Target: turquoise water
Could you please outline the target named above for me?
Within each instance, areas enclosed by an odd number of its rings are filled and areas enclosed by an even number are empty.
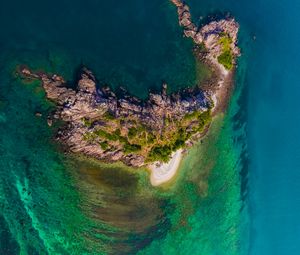
[[[49,128],[46,123],[47,115],[55,107],[46,100],[40,82],[22,83],[15,73],[18,64],[26,64],[35,69],[62,74],[70,83],[76,79],[76,71],[83,63],[94,71],[100,84],[110,83],[113,87],[124,86],[139,97],[145,97],[149,89],[158,88],[164,80],[170,85],[170,91],[198,84],[205,76],[205,70],[197,65],[193,56],[191,41],[184,39],[178,24],[175,8],[167,1],[144,1],[132,0],[122,3],[118,1],[101,2],[89,0],[84,4],[80,1],[54,1],[1,2],[0,11],[1,37],[0,104],[0,172],[0,254],[76,254],[214,254],[246,254],[248,246],[248,217],[242,189],[240,172],[243,168],[244,162],[241,158],[245,150],[245,139],[244,120],[240,115],[244,109],[239,100],[243,91],[246,66],[242,61],[237,76],[237,86],[227,114],[215,120],[208,136],[190,151],[183,162],[176,181],[167,187],[153,188],[149,183],[149,177],[147,171],[130,169],[118,164],[107,165],[87,159],[65,155],[59,146],[53,139],[57,126]],[[191,2],[191,7],[198,11],[196,3]],[[36,112],[42,112],[42,117],[34,116]]]
[[[299,152],[300,148],[298,127],[300,123],[298,108],[300,91],[298,86],[299,82],[298,70],[299,64],[299,42],[300,38],[299,25],[300,21],[298,13],[299,5],[297,1],[290,0],[285,2],[279,1],[211,1],[208,8],[205,2],[201,8],[193,8],[199,12],[218,6],[225,10],[229,10],[240,19],[242,27],[252,34],[256,36],[256,40],[249,45],[246,55],[248,65],[246,78],[247,96],[244,104],[247,108],[248,149],[250,158],[248,192],[251,218],[250,245],[250,254],[298,254],[300,230],[299,225],[299,169],[300,163]]]
[[[140,97],[146,97],[149,88],[157,88],[166,80],[172,90],[199,83],[204,76],[205,71],[200,72],[191,53],[193,43],[183,38],[177,23],[176,11],[167,0],[142,1],[138,0],[122,1],[36,1],[27,1],[1,1],[0,6],[0,82],[0,254],[190,254],[213,255],[250,254],[258,255],[279,254],[297,254],[299,249],[299,156],[299,117],[297,113],[299,92],[297,72],[299,61],[298,3],[293,0],[284,3],[279,1],[204,1],[192,0],[188,1],[195,19],[219,12],[231,12],[241,24],[240,43],[243,52],[237,72],[235,89],[227,114],[216,119],[208,136],[190,151],[183,162],[176,181],[169,187],[151,188],[146,171],[136,171],[120,165],[108,166],[82,158],[75,158],[64,155],[52,138],[56,127],[50,129],[46,123],[47,114],[53,109],[53,105],[46,101],[39,83],[23,84],[13,73],[18,64],[27,64],[34,68],[62,74],[71,82],[75,79],[77,68],[83,64],[91,68],[101,84],[108,83],[114,87],[123,86]],[[39,118],[34,115],[37,111],[44,115]]]

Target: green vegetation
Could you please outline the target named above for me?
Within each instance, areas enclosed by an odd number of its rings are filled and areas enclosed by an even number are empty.
[[[137,137],[138,131],[138,129],[134,127],[130,127],[132,128],[129,128],[128,134],[128,138],[131,139],[133,139],[136,135]]]
[[[167,162],[173,152],[185,146],[186,141],[192,137],[192,135],[204,131],[205,127],[211,122],[211,114],[210,110],[204,111],[206,112],[197,111],[187,114],[180,119],[164,118],[164,130],[148,130],[147,126],[131,119],[125,120],[121,122],[113,121],[113,124],[109,121],[99,129],[89,132],[84,135],[84,139],[88,141],[97,141],[103,150],[122,149],[125,154],[136,153],[145,157],[147,162],[152,162],[156,161]],[[84,120],[85,125],[89,124],[89,120]]]
[[[210,110],[203,112],[200,114],[199,114],[197,118],[199,122],[198,124],[198,128],[197,132],[202,132],[206,126],[210,123],[212,119],[211,112]]]
[[[106,142],[108,141],[104,141],[99,143],[100,146],[103,150],[107,150],[109,147],[108,143]]]
[[[223,33],[219,34],[221,35],[221,38],[219,40],[219,44],[221,44],[224,50],[230,50],[230,46],[232,42],[232,40],[228,34]]]
[[[184,117],[184,120],[192,120],[198,118],[198,116],[202,113],[198,111],[194,111],[194,112],[186,114]]]
[[[230,46],[232,42],[232,39],[228,36],[230,35],[226,34],[223,33],[221,38],[219,39],[219,43],[222,47],[222,52],[218,57],[218,62],[224,66],[227,70],[230,70],[233,66],[233,56],[232,51]]]
[[[151,132],[147,133],[147,143],[149,144],[153,144],[155,141],[156,136]]]
[[[218,62],[224,66],[227,70],[230,70],[233,66],[233,56],[231,52],[230,51],[226,51],[222,53],[218,58]]]
[[[108,111],[103,114],[103,118],[106,120],[114,120],[115,118],[115,116],[110,112]]]
[[[82,119],[84,125],[89,128],[90,128],[93,122],[92,120],[85,118]]]
[[[172,129],[165,131],[165,137],[159,141],[160,145],[154,144],[150,151],[148,155],[147,161],[151,162],[154,161],[158,161],[167,162],[170,157],[172,152],[177,150],[185,146],[185,142],[194,134],[199,132],[203,132],[205,127],[210,123],[211,119],[211,114],[210,110],[203,112],[197,111],[190,114],[186,114],[181,122],[177,124],[177,128],[172,133]],[[191,126],[193,127],[189,132],[187,126]]]
[[[211,114],[210,110],[204,112],[196,111],[190,114],[186,114],[184,117],[184,120],[187,121],[197,121],[198,125],[196,127],[195,132],[199,132],[203,131],[203,129],[211,120]]]
[[[124,150],[125,154],[133,153],[136,152],[140,151],[142,147],[140,146],[142,145],[134,144],[126,143],[124,146]]]
[[[118,136],[114,134],[111,134],[101,129],[97,129],[99,130],[94,131],[94,134],[98,136],[107,140],[116,141],[118,140]]]
[[[96,139],[98,137],[92,132],[88,132],[83,135],[83,139],[86,141],[92,141]]]
[[[169,159],[172,152],[171,147],[166,145],[164,146],[156,146],[152,147],[151,151],[149,153],[148,157],[148,161],[155,161],[168,162]]]

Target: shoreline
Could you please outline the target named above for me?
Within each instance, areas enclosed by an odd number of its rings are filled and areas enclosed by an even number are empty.
[[[229,71],[225,74],[220,71],[217,75],[217,76],[221,77],[219,78],[218,87],[212,90],[212,95],[211,97],[214,103],[214,106],[212,110],[212,116],[214,116],[218,114],[219,113],[226,111],[227,107],[231,94],[234,85],[234,81],[235,67],[233,69]]]
[[[173,153],[170,160],[166,163],[158,163],[156,162],[147,166],[147,168],[151,171],[150,178],[150,182],[152,186],[159,186],[167,183],[171,181],[176,175],[180,167],[180,165],[184,156],[184,149],[179,149]],[[227,73],[221,71],[222,65],[218,66],[217,67],[215,63],[214,67],[219,69],[218,73],[219,79],[219,86],[213,91],[212,98],[215,104],[212,110],[212,117],[214,118],[218,116],[218,114],[222,113],[226,110],[234,84],[233,77],[234,77],[235,69],[225,72]],[[207,133],[206,131],[202,137],[203,138]]]
[[[52,120],[63,120],[67,124],[57,132],[56,139],[67,145],[69,150],[75,153],[81,153],[104,161],[113,162],[120,161],[129,166],[138,167],[146,166],[151,172],[150,181],[153,186],[158,186],[171,180],[177,173],[186,148],[190,147],[207,133],[212,118],[226,110],[233,86],[233,81],[236,63],[236,59],[240,54],[237,44],[238,23],[232,18],[213,21],[202,27],[197,27],[192,21],[189,7],[180,0],[171,0],[177,7],[179,24],[183,29],[185,37],[190,37],[194,43],[196,61],[204,62],[212,71],[212,75],[209,79],[206,88],[199,86],[168,95],[166,82],[162,86],[162,91],[158,93],[149,92],[149,98],[144,101],[130,95],[124,89],[121,95],[117,95],[107,86],[96,87],[96,79],[92,72],[84,67],[77,82],[77,86],[73,88],[68,87],[66,82],[62,76],[33,72],[28,67],[21,67],[20,73],[25,78],[41,80],[48,99],[56,102],[57,108],[47,125],[52,126]],[[227,52],[227,62],[221,62],[218,57],[224,54],[225,45]]]
[[[150,181],[151,185],[155,187],[170,182],[177,174],[184,156],[184,149],[179,149],[173,153],[170,160],[166,163],[161,164],[155,163],[148,165],[147,168],[151,171],[150,177]],[[215,105],[212,112],[212,118],[216,117],[221,113],[225,111],[232,91],[233,83],[232,77],[233,79],[234,72],[229,72],[226,76],[223,84],[216,90],[215,94],[213,94],[212,98],[215,97],[215,101],[213,98]],[[205,133],[202,138],[209,132],[205,132]]]
[[[234,84],[234,76],[236,65],[235,61],[231,70],[227,70],[224,66],[216,61],[214,56],[209,55],[206,59],[210,67],[214,70],[216,77],[217,86],[213,88],[213,87],[206,91],[211,94],[211,98],[215,106],[212,109],[212,117],[215,117],[226,110]],[[150,181],[153,186],[157,186],[168,182],[173,179],[179,169],[179,167],[183,157],[183,150],[181,149],[173,153],[171,158],[169,162],[160,165],[152,164],[148,167],[151,171]],[[184,29],[185,36],[193,39],[195,45],[198,45],[202,43],[204,39],[198,36],[196,32],[196,26],[192,23],[191,18],[189,11],[189,7],[180,0],[170,0],[178,9],[179,23]],[[236,50],[236,56],[239,56],[240,53],[238,47]],[[205,136],[206,132],[203,136]]]
[[[148,165],[148,169],[151,171],[150,180],[152,186],[158,186],[167,182],[168,182],[173,179],[173,178],[176,174],[178,169],[179,169],[183,156],[183,149],[178,149],[177,151],[173,152],[173,153],[169,162],[165,163],[156,162],[152,164]]]

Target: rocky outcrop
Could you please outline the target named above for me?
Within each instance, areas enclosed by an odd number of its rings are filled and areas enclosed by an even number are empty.
[[[109,161],[123,161],[125,164],[133,166],[141,166],[145,164],[146,157],[141,153],[125,153],[123,144],[116,141],[112,141],[113,148],[107,149],[100,146],[99,143],[107,141],[96,139],[85,139],[88,134],[95,134],[100,129],[104,129],[111,135],[118,129],[123,140],[128,138],[128,130],[134,126],[142,127],[150,134],[159,134],[166,127],[166,120],[174,122],[179,122],[188,114],[207,111],[211,106],[211,100],[209,94],[198,88],[188,89],[175,94],[167,95],[167,85],[163,84],[162,93],[150,93],[147,100],[143,101],[131,96],[125,90],[121,97],[117,97],[108,87],[103,87],[97,88],[95,78],[91,72],[85,68],[82,69],[81,77],[77,83],[77,89],[66,88],[66,83],[61,76],[41,74],[31,72],[28,68],[24,67],[19,71],[25,79],[29,78],[40,79],[48,99],[55,101],[57,105],[57,110],[54,115],[55,119],[63,120],[66,124],[58,133],[58,139],[68,146],[70,151],[82,153],[99,159],[103,159]]]
[[[194,43],[198,45],[203,44],[206,49],[206,59],[213,65],[218,68],[222,68],[218,62],[217,58],[221,55],[222,51],[222,46],[220,43],[220,38],[226,34],[231,40],[230,46],[233,56],[233,61],[235,61],[236,57],[240,55],[240,51],[237,45],[237,36],[239,28],[238,24],[234,18],[228,18],[210,22],[210,23],[201,27],[197,27],[192,21],[190,10],[187,4],[180,0],[170,0],[177,8],[179,23],[183,28],[184,35],[193,39]]]
[[[47,98],[57,103],[57,109],[53,116],[46,120],[50,127],[55,119],[63,120],[65,124],[58,132],[57,139],[67,146],[70,151],[80,153],[110,162],[121,161],[130,166],[138,167],[155,161],[166,162],[174,151],[192,144],[193,139],[199,139],[208,128],[213,108],[223,94],[210,89],[203,90],[198,87],[167,95],[167,85],[163,84],[161,93],[150,93],[148,99],[143,101],[130,95],[124,89],[118,96],[108,87],[100,86],[91,71],[85,68],[81,70],[80,77],[73,89],[67,86],[66,81],[60,76],[33,72],[25,66],[18,71],[26,79],[40,79],[45,90]],[[219,57],[225,50],[232,58],[233,64],[240,53],[237,44],[238,25],[234,19],[224,19],[212,22],[200,28],[196,27],[191,18],[189,7],[180,0],[171,0],[177,8],[179,23],[183,28],[185,36],[192,38],[196,45],[203,45],[205,50],[201,57],[214,68],[219,70],[216,82],[220,88],[223,85],[229,71],[219,61]]]

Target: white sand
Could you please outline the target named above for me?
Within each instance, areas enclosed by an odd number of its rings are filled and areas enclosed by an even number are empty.
[[[182,149],[178,150],[172,154],[170,161],[167,163],[162,163],[156,162],[148,166],[151,171],[150,181],[153,186],[157,186],[167,182],[171,180],[175,175],[179,167],[182,157]]]

